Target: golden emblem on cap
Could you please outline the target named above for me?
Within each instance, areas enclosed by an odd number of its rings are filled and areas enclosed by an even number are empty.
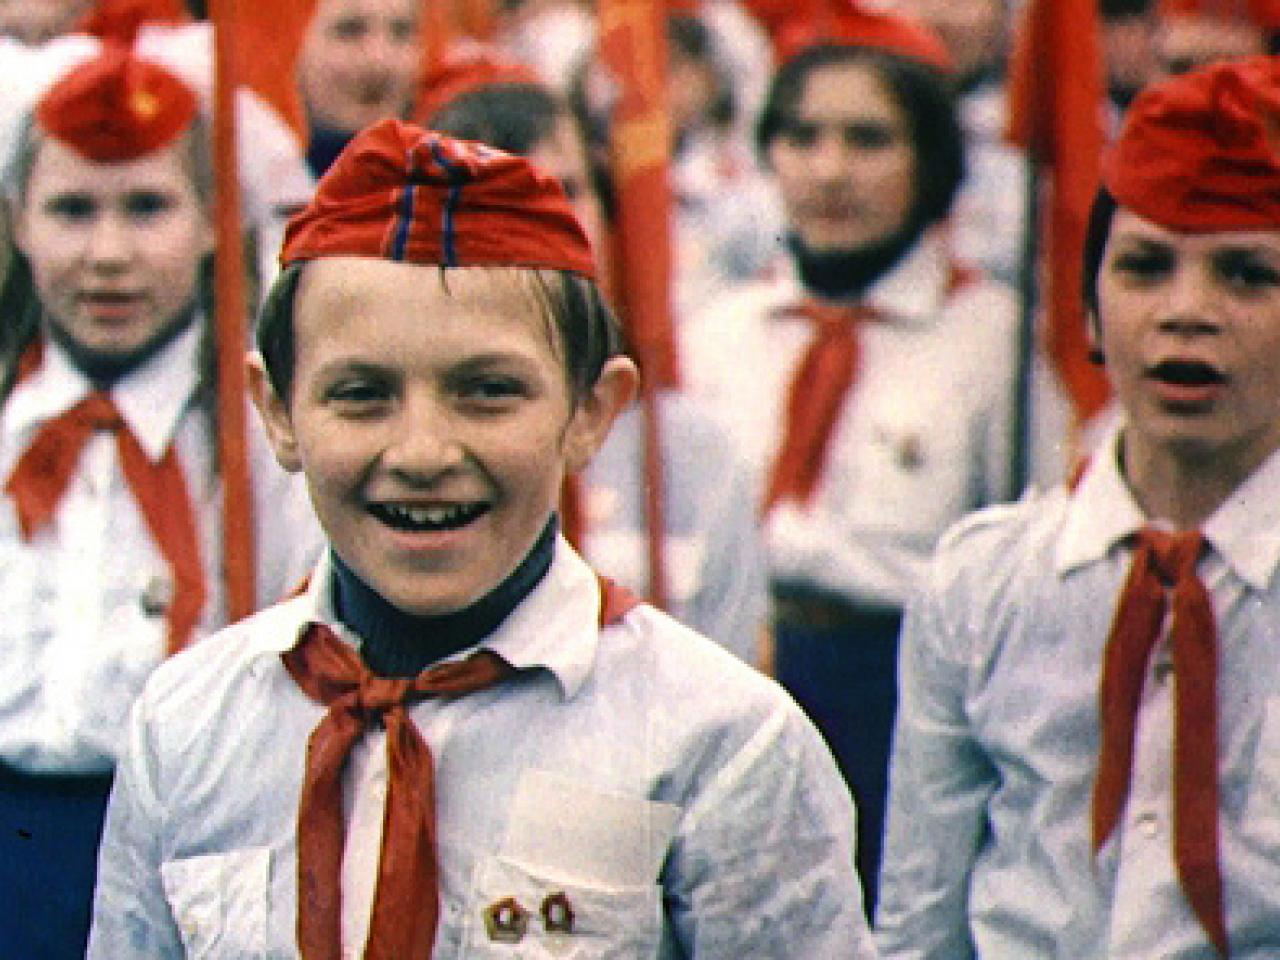
[[[155,94],[147,90],[138,89],[131,92],[128,99],[128,108],[133,115],[142,120],[148,120],[156,116],[160,108],[160,100]]]

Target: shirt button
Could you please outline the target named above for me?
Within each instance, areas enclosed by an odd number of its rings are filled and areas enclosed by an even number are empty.
[[[1137,828],[1145,837],[1154,838],[1159,832],[1159,817],[1153,812],[1144,812],[1137,817],[1135,823]]]

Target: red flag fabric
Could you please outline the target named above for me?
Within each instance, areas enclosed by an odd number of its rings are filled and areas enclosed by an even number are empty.
[[[295,78],[297,61],[305,34],[318,0],[271,0],[271,2],[236,3],[234,21],[221,21],[220,26],[234,26],[237,64],[237,82],[250,88],[277,111],[304,144],[307,140],[307,125],[305,112]],[[221,7],[228,8],[224,0]]]
[[[618,89],[611,119],[611,159],[617,194],[616,243],[618,286],[616,293],[627,322],[633,346],[650,382],[672,387],[679,382],[670,300],[672,265],[670,212],[672,197],[669,175],[671,129],[667,103],[665,6],[662,0],[602,0],[599,6],[600,58]]]
[[[1090,361],[1081,291],[1082,249],[1088,214],[1099,181],[1099,156],[1104,143],[1102,115],[1104,84],[1096,0],[1031,0],[1025,9],[1010,68],[1010,140],[1024,147],[1045,174],[1040,195],[1045,291],[1041,299],[1045,311],[1047,352],[1070,399],[1078,423],[1084,423],[1107,403],[1111,390],[1103,372]]]
[[[667,100],[667,70],[666,7],[663,0],[601,0],[598,6],[600,60],[618,89],[611,117],[611,156],[617,203],[612,266],[617,280],[615,292],[625,317],[631,345],[644,374],[640,399],[644,415],[644,465],[646,529],[649,552],[649,598],[656,606],[666,606],[664,491],[657,389],[680,383],[671,308],[672,249],[670,213],[672,198],[669,170],[672,133]]]

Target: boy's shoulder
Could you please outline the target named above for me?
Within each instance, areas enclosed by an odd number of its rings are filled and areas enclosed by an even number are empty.
[[[1031,487],[1015,502],[988,506],[967,515],[951,526],[938,542],[932,562],[932,581],[936,590],[965,585],[987,591],[1014,584],[1027,576],[1036,576],[1053,568],[1054,551],[1067,516],[1071,495],[1065,484],[1047,489]]]
[[[261,665],[277,657],[295,641],[309,608],[304,597],[295,597],[270,606],[199,641],[162,663],[149,677],[142,696],[149,709],[181,716],[192,703],[219,701],[238,685],[261,676]]]

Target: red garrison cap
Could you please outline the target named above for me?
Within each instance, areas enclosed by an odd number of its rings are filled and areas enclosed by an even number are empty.
[[[105,32],[101,54],[70,71],[48,90],[35,107],[35,118],[43,130],[85,157],[100,164],[135,160],[168,145],[187,129],[198,112],[197,94],[183,81],[159,64],[134,57],[131,47],[145,12],[138,5],[99,25]]]
[[[435,68],[425,74],[421,83],[415,115],[424,123],[429,123],[431,117],[462,95],[491,86],[504,84],[546,86],[545,80],[529,65],[504,55],[492,47],[481,44],[459,44],[449,51]]]
[[[1174,229],[1196,231],[1251,229],[1280,230],[1280,57],[1255,57],[1210,66],[1148,86],[1130,105],[1123,128],[1103,163],[1103,182],[1119,204],[1152,221]]]
[[[280,258],[282,266],[318,257],[352,255],[445,266],[499,265],[561,269],[594,279],[595,265],[589,243],[558,181],[521,158],[476,142],[458,140],[393,118],[372,125],[354,137],[319,182],[313,200],[289,222]]]
[[[1280,0],[1160,0],[1159,13],[1167,18],[1188,17],[1201,17],[1252,22],[1261,27],[1268,29],[1280,29]]]
[[[821,0],[811,9],[802,4],[792,8],[794,15],[782,18],[773,28],[772,39],[777,63],[784,63],[811,46],[830,44],[873,48],[924,63],[948,73],[955,67],[948,50],[940,38],[922,22],[902,15],[864,10],[853,0]]]

